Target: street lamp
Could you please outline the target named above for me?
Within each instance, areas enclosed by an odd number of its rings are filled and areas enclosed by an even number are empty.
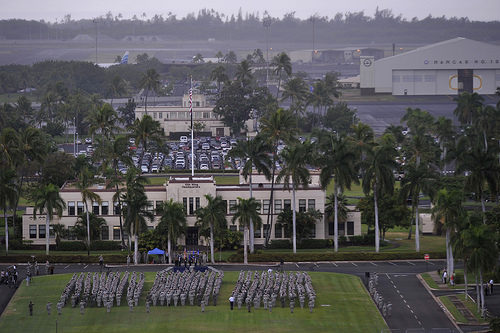
[[[268,16],[267,18],[263,19],[263,25],[266,29],[266,85],[268,85],[269,69],[269,52],[268,33],[268,29],[271,24],[271,18]]]
[[[94,19],[93,21],[95,24],[95,43],[96,43],[95,47],[95,51],[96,55],[95,54],[96,59],[95,62],[97,66],[98,61],[97,63],[97,34],[98,36],[97,29],[97,19]]]

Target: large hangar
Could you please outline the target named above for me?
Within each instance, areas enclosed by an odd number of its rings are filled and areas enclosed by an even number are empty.
[[[360,86],[362,95],[377,94],[408,95],[456,95],[465,91],[483,94],[493,94],[500,85],[500,47],[498,46],[460,37],[419,48],[405,53],[377,60],[370,56],[360,58]]]

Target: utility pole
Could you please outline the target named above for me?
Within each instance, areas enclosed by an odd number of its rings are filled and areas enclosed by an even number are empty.
[[[266,84],[268,87],[269,69],[269,52],[268,33],[268,29],[271,24],[271,18],[268,16],[267,18],[263,19],[263,25],[266,29],[266,72]]]
[[[98,36],[97,28],[97,23],[98,23],[97,19],[94,19],[93,21],[95,24],[95,61],[96,65],[98,64],[97,59],[97,34]]]

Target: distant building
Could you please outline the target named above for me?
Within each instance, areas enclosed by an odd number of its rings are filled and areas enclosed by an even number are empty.
[[[384,50],[375,48],[351,47],[347,47],[345,48],[326,49],[314,50],[299,50],[290,52],[290,58],[293,63],[302,62],[309,63],[314,61],[316,63],[327,63],[344,65],[347,64],[359,64],[360,56],[371,56],[375,59],[380,59],[384,57]]]
[[[249,185],[240,174],[240,185],[217,185],[213,177],[199,177],[179,176],[171,177],[164,185],[146,186],[146,192],[150,205],[150,210],[154,213],[162,202],[172,199],[177,202],[183,203],[189,227],[187,237],[182,236],[177,242],[182,245],[206,245],[207,241],[199,236],[200,228],[194,225],[196,221],[195,210],[207,204],[204,194],[220,195],[227,204],[227,214],[228,228],[232,230],[243,230],[236,224],[232,224],[231,220],[234,212],[232,208],[236,205],[239,197],[247,199],[250,197]],[[253,174],[253,197],[262,204],[260,212],[263,222],[263,226],[255,231],[255,244],[264,244],[265,235],[268,231],[266,224],[268,211],[273,204],[272,225],[270,239],[286,239],[290,236],[283,227],[276,225],[277,216],[284,210],[292,208],[292,193],[279,184],[275,185],[273,203],[269,202],[271,184],[261,175]],[[117,204],[113,199],[115,189],[108,189],[102,184],[91,189],[101,197],[102,203],[93,202],[88,209],[96,215],[105,219],[108,224],[101,229],[101,240],[121,240],[119,224],[119,212]],[[75,188],[73,182],[68,182],[61,188],[60,193],[67,207],[60,219],[56,218],[52,223],[62,223],[70,230],[70,241],[75,239],[71,232],[79,214],[84,213],[84,204],[82,200],[80,191]],[[296,193],[296,210],[303,211],[314,209],[324,213],[326,201],[326,196],[319,184],[319,174],[314,172],[309,189],[299,188]],[[48,236],[44,215],[33,216],[33,207],[27,207],[23,217],[23,239],[32,241],[34,245],[44,245]],[[351,236],[361,234],[361,214],[352,207],[346,220],[339,223],[339,235]],[[328,221],[324,217],[317,221],[315,226],[309,233],[310,238],[324,239],[333,238],[333,223]],[[148,224],[148,229],[153,229],[158,223],[160,217],[156,214],[154,222]],[[50,244],[55,244],[55,240],[51,235]]]
[[[457,95],[462,92],[476,92],[480,94],[494,94],[500,83],[500,46],[493,45],[464,38],[456,38],[418,48],[408,52],[377,60],[374,56],[361,56],[360,71],[360,86],[362,95],[373,94],[414,95]]]

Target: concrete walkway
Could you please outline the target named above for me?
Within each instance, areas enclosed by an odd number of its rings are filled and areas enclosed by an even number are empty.
[[[479,322],[469,309],[465,306],[460,298],[455,295],[450,295],[448,296],[452,303],[460,312],[465,318],[468,322],[468,324],[475,325],[479,324]],[[430,276],[437,285],[440,290],[451,290],[447,284],[443,283],[442,278],[434,271],[430,271],[432,272],[428,272]]]

